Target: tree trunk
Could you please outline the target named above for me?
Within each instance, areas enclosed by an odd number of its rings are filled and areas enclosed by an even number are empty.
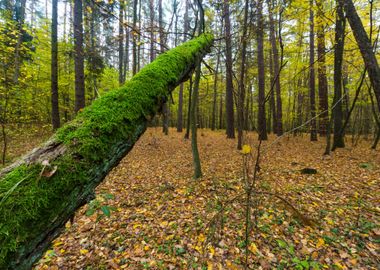
[[[344,134],[340,132],[342,128],[343,124],[342,97],[342,64],[343,60],[344,40],[345,24],[345,20],[343,10],[343,6],[340,0],[337,0],[337,5],[335,37],[334,67],[334,99],[333,103],[335,106],[333,110],[334,120],[334,125],[333,123],[334,130],[333,143],[332,150],[343,147],[345,146],[344,141]]]
[[[177,132],[182,132],[183,126],[183,95],[184,85],[182,84],[181,83],[180,88],[178,100],[178,105],[177,124]],[[189,25],[188,20],[189,20],[188,16],[188,12],[189,8],[188,0],[186,0],[185,3],[184,25],[184,35],[183,40],[186,41],[186,35],[188,31]]]
[[[338,0],[344,7],[348,21],[355,37],[357,43],[361,52],[365,65],[368,71],[368,75],[370,79],[372,86],[374,90],[377,102],[378,108],[380,111],[380,68],[375,55],[373,51],[371,42],[364,28],[360,18],[357,13],[354,5],[352,0]]]
[[[51,112],[52,118],[52,125],[54,130],[60,127],[59,103],[58,88],[58,54],[57,31],[58,26],[57,21],[58,17],[57,12],[58,4],[58,0],[52,0],[52,14],[51,37],[51,58],[52,56],[51,63],[51,98],[52,114]]]
[[[138,36],[137,29],[137,10],[138,0],[133,0],[133,22],[132,41],[132,51],[133,57],[132,62],[133,60],[132,67],[132,75],[135,75],[137,72],[137,34]]]
[[[325,30],[325,26],[323,20],[323,5],[322,0],[316,0],[317,8],[317,38],[318,46],[317,44],[318,66],[318,81],[319,103],[319,132],[320,136],[326,136],[328,121],[329,123],[328,106],[328,85],[326,73],[325,46],[325,36],[324,32]]]
[[[310,126],[310,140],[313,141],[317,141],[317,135],[316,118],[315,120],[316,114],[315,89],[315,78],[314,57],[314,52],[315,48],[314,41],[314,17],[313,4],[313,0],[310,0],[310,55],[310,66],[309,83],[310,105],[310,115],[311,119]]]
[[[85,107],[85,93],[84,70],[84,62],[83,39],[83,13],[82,0],[74,0],[74,36],[75,58],[75,112],[77,112],[81,109]]]
[[[244,120],[245,96],[245,77],[246,55],[248,36],[247,30],[248,28],[248,17],[249,1],[245,0],[244,14],[243,25],[242,42],[241,53],[240,78],[238,97],[238,106],[237,110],[238,116],[238,138],[237,149],[240,150],[242,149],[243,137]]]
[[[274,73],[276,100],[276,115],[275,120],[276,118],[276,124],[275,122],[276,127],[275,131],[278,136],[280,136],[283,134],[282,111],[281,87],[280,82],[280,69],[279,56],[276,39],[275,30],[275,25],[272,11],[273,7],[269,5],[269,9],[270,31],[270,36],[271,44],[273,55],[273,61]],[[269,1],[272,2],[273,0]]]
[[[232,55],[231,32],[229,2],[228,0],[224,0],[224,9],[225,29],[226,51],[226,103],[225,101],[226,107],[226,130],[227,138],[235,138],[234,121],[234,112],[233,89],[233,82]]]
[[[124,2],[125,1],[121,0],[119,2],[119,41],[118,39],[119,47],[118,53],[119,59],[119,63],[118,61],[119,69],[119,84],[120,86],[124,84],[124,73],[123,69],[124,63],[123,65],[124,59],[124,18],[123,14],[124,8]]]
[[[220,61],[220,48],[218,51],[216,65],[214,77],[213,92],[213,100],[212,115],[211,126],[211,130],[215,130],[216,129],[216,125],[217,107],[217,97],[218,79],[218,73]]]
[[[257,44],[258,66],[258,104],[258,128],[259,140],[267,140],[266,118],[265,103],[265,74],[264,51],[264,42],[263,38],[264,32],[264,20],[262,12],[263,10],[263,0],[258,0],[257,7]]]
[[[30,269],[33,263],[39,259],[50,244],[63,230],[66,223],[78,208],[94,198],[94,190],[107,174],[131,149],[146,128],[148,121],[162,105],[163,99],[180,83],[187,79],[197,64],[210,48],[212,44],[212,35],[203,35],[174,49],[145,67],[123,87],[110,92],[95,101],[81,113],[77,115],[75,120],[61,129],[43,146],[33,151],[22,159],[0,172],[0,222],[1,226],[0,243],[0,269]]]

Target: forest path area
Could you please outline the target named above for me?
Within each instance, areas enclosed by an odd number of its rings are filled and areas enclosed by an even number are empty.
[[[199,145],[204,176],[199,180],[192,180],[192,161],[190,140],[183,140],[183,134],[171,129],[168,136],[163,135],[160,128],[149,128],[131,151],[109,175],[97,189],[97,199],[77,212],[73,223],[68,223],[65,232],[57,238],[35,269],[239,269],[243,269],[245,258],[245,198],[242,178],[243,156],[236,148],[236,141],[227,139],[223,131],[199,130]],[[380,152],[371,150],[369,143],[364,142],[355,148],[338,149],[329,157],[322,157],[326,141],[310,142],[308,136],[284,137],[267,149],[276,137],[270,135],[270,141],[263,142],[258,185],[263,193],[276,193],[297,209],[302,217],[276,197],[255,195],[257,212],[252,213],[251,220],[257,220],[257,226],[252,226],[248,248],[250,269],[378,269],[380,263],[378,251],[379,238]],[[252,133],[247,136],[255,152],[257,144],[257,135]],[[317,170],[317,174],[301,174],[302,168],[313,168]],[[312,225],[306,225],[302,218],[312,221]]]

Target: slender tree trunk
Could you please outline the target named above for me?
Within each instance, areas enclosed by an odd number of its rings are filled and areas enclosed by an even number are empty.
[[[178,106],[177,125],[177,132],[182,132],[183,126],[183,95],[184,85],[182,84],[181,83],[180,88],[178,100]],[[185,0],[185,5],[184,24],[184,35],[183,40],[186,41],[186,35],[188,31],[189,27],[189,24],[188,19],[189,21],[188,15],[189,5],[188,0]],[[189,92],[189,96],[191,95]]]
[[[276,127],[275,131],[278,136],[281,136],[283,133],[282,109],[281,88],[280,65],[279,60],[279,56],[276,39],[275,30],[275,23],[273,17],[273,6],[269,6],[269,18],[271,47],[272,47],[273,57],[274,77],[275,83],[276,103],[276,107],[275,111],[276,115],[275,120],[276,118],[276,124],[275,122]],[[274,0],[270,0],[271,3]]]
[[[319,132],[320,136],[326,136],[328,121],[329,123],[328,106],[328,85],[326,73],[326,67],[325,52],[326,54],[325,45],[325,26],[323,20],[323,4],[322,0],[316,0],[317,8],[317,38],[318,46],[317,44],[318,60],[318,81],[319,103]]]
[[[127,27],[125,27],[125,45],[124,62],[124,66],[123,70],[124,70],[123,80],[126,81],[127,72],[129,72],[130,52],[129,54],[130,40],[130,34],[131,32],[129,28]],[[129,23],[129,15],[128,17],[129,12],[128,5],[124,5],[125,11],[125,21],[128,25]]]
[[[195,78],[193,92],[191,107],[191,114],[190,112],[191,120],[191,141],[193,161],[194,169],[194,178],[197,179],[201,177],[202,173],[200,160],[198,147],[197,140],[197,125],[199,114],[198,98],[199,94],[199,89],[201,70],[201,61],[199,61],[196,66],[195,74]],[[199,36],[203,31],[204,21],[204,13],[202,4],[202,0],[195,0],[198,6],[198,10],[200,17],[199,28],[198,32]]]
[[[18,85],[20,73],[21,63],[21,57],[20,53],[22,44],[24,30],[23,29],[24,24],[25,20],[25,16],[26,0],[21,0],[20,2],[20,6],[15,8],[19,8],[18,16],[16,16],[18,33],[17,40],[15,48],[14,62],[15,70],[14,69],[13,84]]]
[[[159,16],[158,20],[159,26],[160,47],[160,51],[162,54],[165,50],[164,41],[164,34],[163,15],[162,4],[162,0],[158,0],[158,16]],[[163,105],[162,113],[163,119],[163,131],[165,135],[168,135],[169,129],[169,122],[170,108],[169,104],[170,102],[168,99]]]
[[[344,134],[340,132],[342,128],[343,124],[342,97],[342,66],[343,60],[344,42],[345,24],[345,20],[343,10],[343,6],[340,0],[337,0],[337,5],[335,37],[335,42],[334,65],[334,101],[333,103],[335,106],[333,110],[334,120],[334,133],[332,150],[343,147],[345,146],[344,139]]]
[[[240,79],[238,95],[238,106],[237,111],[238,119],[238,138],[237,149],[242,150],[243,138],[244,119],[245,97],[245,85],[246,55],[248,36],[247,30],[248,28],[248,17],[249,1],[245,0],[244,13],[243,26],[242,41],[241,54],[240,75]]]
[[[123,14],[124,8],[124,0],[120,0],[119,3],[119,41],[118,39],[119,47],[119,51],[118,49],[119,57],[119,84],[120,86],[124,84],[124,70],[123,72],[124,63],[123,65],[124,59],[124,18]]]
[[[150,62],[152,62],[155,58],[154,44],[155,40],[154,35],[154,13],[155,15],[154,6],[154,0],[149,0],[149,6],[150,24]]]
[[[85,93],[84,70],[84,62],[83,39],[83,13],[82,0],[74,0],[74,36],[75,58],[75,112],[77,112],[81,109],[85,107]]]
[[[258,108],[259,106],[258,113],[258,128],[259,140],[267,140],[266,116],[265,105],[265,73],[264,50],[264,42],[263,38],[264,32],[264,20],[262,12],[263,12],[263,0],[258,0],[257,7],[257,44],[258,66]]]
[[[188,108],[186,128],[186,132],[184,137],[185,139],[189,139],[190,135],[190,116],[192,100],[192,90],[193,86],[192,79],[192,75],[189,80],[189,93]]]
[[[277,130],[276,132],[277,126],[277,121],[276,116],[277,116],[276,112],[275,97],[275,93],[273,90],[270,94],[269,101],[270,110],[268,111],[272,114],[267,115],[269,120],[272,118],[272,125],[273,133],[277,134]],[[269,53],[269,66],[271,81],[271,85],[273,85],[275,78],[275,77],[273,69],[273,53],[271,50]],[[268,127],[268,133],[270,133],[270,125]],[[268,121],[269,123],[271,122],[270,121]]]
[[[313,4],[313,0],[310,0],[310,69],[309,82],[310,104],[310,114],[311,118],[310,127],[310,140],[313,141],[317,141],[317,133],[316,118],[315,120],[316,114],[315,89],[315,83],[314,52],[315,48],[314,43],[314,17]]]
[[[375,55],[373,51],[371,42],[364,28],[360,18],[357,13],[354,5],[352,0],[339,0],[344,7],[348,21],[352,30],[361,53],[366,67],[368,71],[368,75],[370,79],[376,98],[379,111],[380,111],[380,68]]]
[[[234,117],[234,112],[233,89],[233,80],[232,53],[231,32],[230,17],[229,2],[228,0],[224,0],[224,10],[225,30],[226,52],[226,103],[225,101],[226,107],[226,130],[227,138],[235,138]]]
[[[60,127],[59,103],[58,88],[58,54],[57,31],[57,19],[58,17],[57,12],[58,4],[58,0],[52,0],[52,14],[51,37],[51,58],[52,56],[51,63],[51,95],[52,117],[52,125],[54,130]]]
[[[137,34],[138,36],[137,29],[137,14],[138,0],[133,0],[133,22],[132,41],[132,49],[133,57],[132,62],[133,60],[132,67],[132,75],[135,75],[137,72]]]
[[[213,92],[213,100],[212,115],[211,126],[211,130],[215,130],[216,129],[216,125],[217,107],[217,101],[218,77],[218,73],[220,61],[220,50],[219,48],[218,52],[215,71],[214,77]]]

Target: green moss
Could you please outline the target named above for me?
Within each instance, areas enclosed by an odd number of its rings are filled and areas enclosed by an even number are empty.
[[[65,145],[67,150],[64,155],[51,162],[51,168],[57,165],[58,169],[52,177],[48,178],[40,176],[43,169],[42,164],[35,164],[27,166],[21,166],[9,173],[0,180],[0,269],[11,268],[16,259],[24,252],[40,241],[43,233],[56,221],[58,216],[67,216],[73,213],[79,205],[71,203],[80,196],[84,198],[89,195],[104,177],[109,170],[130,150],[134,143],[146,128],[146,119],[155,114],[158,109],[189,65],[195,66],[196,55],[210,47],[213,38],[210,34],[206,34],[187,42],[161,55],[153,62],[145,67],[124,86],[108,93],[78,114],[73,121],[57,131],[54,136],[55,140]]]

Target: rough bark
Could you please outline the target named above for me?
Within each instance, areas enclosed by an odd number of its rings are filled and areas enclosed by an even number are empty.
[[[364,28],[360,18],[357,13],[354,5],[352,0],[338,0],[344,7],[348,21],[352,30],[361,53],[366,67],[368,71],[368,75],[375,93],[375,95],[377,102],[378,108],[380,111],[380,68],[375,55],[373,51],[371,42]]]
[[[258,66],[258,101],[259,105],[258,114],[258,128],[259,140],[267,140],[266,116],[265,105],[265,74],[264,51],[264,42],[263,38],[264,32],[264,20],[262,12],[263,12],[263,0],[258,0],[257,13],[257,44]]]
[[[314,52],[315,48],[314,41],[314,17],[313,4],[313,0],[310,0],[310,18],[309,16],[310,24],[310,59],[309,57],[310,65],[309,84],[310,106],[310,115],[311,119],[310,124],[310,140],[313,141],[317,141],[317,135],[316,118],[315,120],[316,114],[315,89],[315,79],[314,56]]]
[[[58,5],[58,0],[52,0],[52,14],[51,37],[51,58],[52,56],[51,63],[51,100],[52,114],[51,112],[52,118],[52,125],[54,130],[60,127],[59,103],[58,88],[58,53],[57,30],[58,26],[57,21],[58,17],[57,13]]]
[[[332,150],[343,147],[345,146],[344,141],[344,135],[340,132],[342,128],[343,123],[342,98],[342,68],[343,58],[344,42],[345,20],[343,12],[343,6],[340,0],[338,0],[337,3],[336,26],[335,33],[335,40],[334,63],[334,98],[333,103],[335,106],[333,110],[334,120],[333,126],[334,130],[333,143]]]
[[[77,112],[81,109],[85,107],[85,93],[84,70],[84,62],[83,39],[83,11],[82,0],[74,0],[74,36],[75,58],[75,112]]]
[[[246,56],[248,36],[248,17],[249,1],[245,0],[244,15],[243,26],[242,41],[241,56],[240,73],[240,77],[238,97],[238,106],[237,110],[238,114],[238,138],[237,149],[241,150],[242,148],[243,139],[244,117],[244,112],[245,90],[245,83],[244,85],[245,80]]]
[[[124,73],[123,69],[124,65],[124,39],[124,18],[123,14],[124,8],[124,2],[125,1],[121,0],[119,2],[119,38],[118,42],[119,47],[118,51],[119,61],[118,63],[119,67],[119,84],[120,86],[124,84]]]
[[[94,197],[94,190],[107,174],[130,150],[146,128],[148,120],[152,118],[172,90],[179,84],[189,78],[196,65],[210,48],[213,40],[212,35],[203,35],[163,54],[152,63],[146,66],[123,87],[109,92],[98,99],[78,114],[74,121],[62,128],[43,146],[37,149],[6,169],[0,172],[0,222],[1,226],[0,243],[0,269],[30,269],[33,263],[40,258],[51,242],[63,229],[66,223],[79,207],[85,204]]]
[[[276,115],[275,120],[276,118],[276,124],[275,122],[276,128],[274,130],[279,137],[283,134],[282,107],[281,91],[280,78],[280,71],[279,54],[277,46],[275,31],[275,23],[273,17],[272,6],[270,6],[269,9],[269,16],[270,34],[270,38],[273,55],[273,63],[274,73],[276,100],[276,107],[275,111]]]
[[[182,84],[181,83],[180,88],[178,100],[178,104],[177,121],[177,132],[182,132],[183,128],[183,95],[184,85]],[[189,27],[189,16],[188,18],[189,4],[187,0],[185,2],[184,25],[184,35],[183,40],[186,41],[186,35],[188,31]]]
[[[132,55],[133,53],[132,62],[132,75],[135,75],[137,72],[137,10],[138,0],[133,0],[133,30],[131,34],[132,34]]]
[[[233,84],[232,53],[231,29],[230,20],[229,0],[224,0],[224,8],[225,30],[226,54],[226,100],[225,105],[226,103],[226,130],[227,138],[235,138],[234,121],[234,113],[233,88]]]
[[[320,136],[326,136],[329,115],[328,114],[328,85],[326,73],[325,40],[325,29],[323,19],[324,14],[323,13],[323,5],[321,0],[316,0],[317,8],[317,40],[318,70],[318,83],[319,105],[319,132]]]

